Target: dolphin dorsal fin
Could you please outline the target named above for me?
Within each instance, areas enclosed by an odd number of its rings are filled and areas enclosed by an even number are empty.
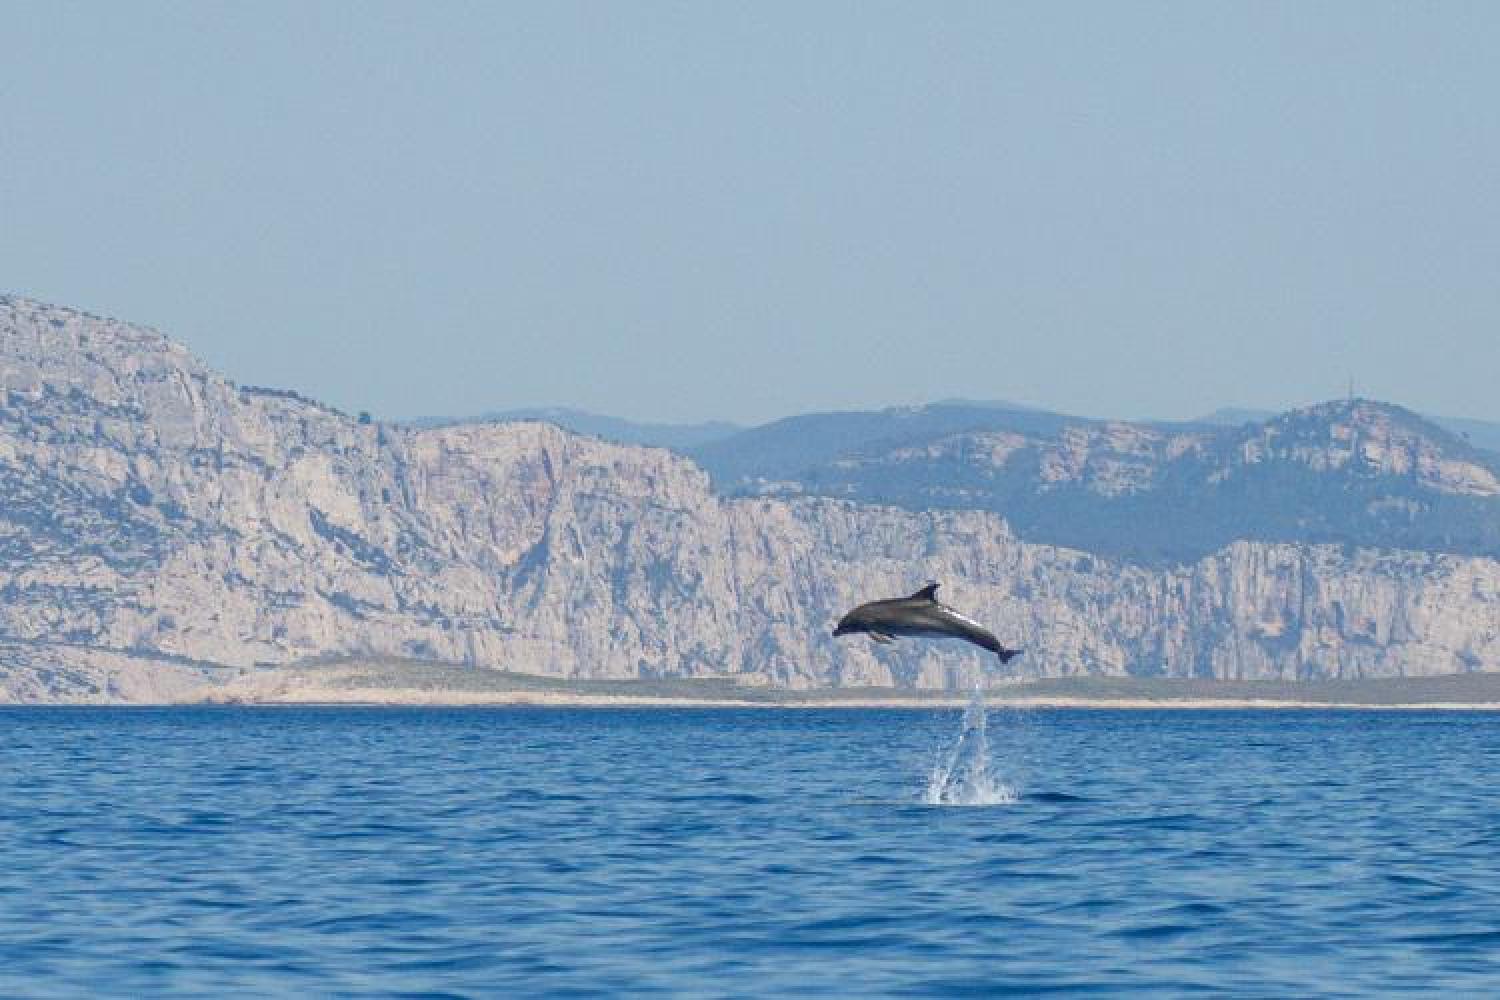
[[[934,602],[937,602],[936,592],[940,585],[937,583],[930,583],[911,595],[909,599],[923,599]]]

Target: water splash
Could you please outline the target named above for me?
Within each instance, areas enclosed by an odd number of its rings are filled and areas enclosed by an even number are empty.
[[[957,738],[935,764],[923,794],[925,804],[978,806],[1014,803],[1018,798],[1017,790],[992,774],[987,732],[987,710],[982,683],[978,681],[963,715]]]

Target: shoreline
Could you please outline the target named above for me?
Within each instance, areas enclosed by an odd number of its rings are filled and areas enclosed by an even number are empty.
[[[972,700],[966,695],[818,698],[789,697],[770,699],[573,694],[558,692],[438,692],[396,689],[355,692],[312,690],[289,696],[254,699],[208,699],[176,704],[215,707],[346,707],[391,708],[408,707],[461,708],[510,707],[565,708],[759,709],[954,710],[965,708]],[[988,693],[984,701],[990,709],[1175,710],[1179,711],[1254,710],[1429,711],[1462,712],[1500,711],[1500,702],[1430,701],[1388,702],[1237,698],[1120,698],[1073,696],[1037,696],[1013,698]]]
[[[251,708],[407,708],[664,709],[831,710],[960,710],[970,705],[970,697],[749,700],[745,699],[591,695],[539,695],[534,693],[446,696],[425,692],[364,692],[354,697],[332,692],[307,692],[305,696],[270,698],[217,697],[156,701],[76,699],[0,702],[0,709],[97,708],[195,708],[218,709]],[[1500,712],[1500,702],[1374,702],[1217,698],[1186,698],[1180,699],[1053,697],[1012,698],[985,697],[988,710],[1177,711],[1221,711]]]
[[[39,667],[0,674],[0,706],[289,706],[739,709],[959,709],[971,703],[973,689],[913,689],[886,687],[780,688],[749,682],[735,675],[658,678],[572,678],[413,660],[355,658],[229,671],[113,656],[84,657],[75,653],[50,672]],[[994,709],[1171,710],[1500,711],[1500,671],[1413,677],[1237,680],[1089,675],[1054,678],[989,678],[985,690],[986,703]]]

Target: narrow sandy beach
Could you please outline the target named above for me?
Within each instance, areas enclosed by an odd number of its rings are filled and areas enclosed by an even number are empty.
[[[960,694],[925,697],[800,697],[794,692],[785,692],[774,698],[667,697],[551,692],[480,692],[407,689],[358,689],[305,688],[256,699],[214,696],[197,703],[271,706],[466,707],[514,707],[518,706],[615,708],[904,709],[957,709],[969,704],[969,696]],[[985,696],[990,708],[1132,710],[1264,710],[1271,709],[1500,711],[1500,702],[1423,702],[1391,703],[1229,698],[1177,698],[1008,697],[998,693]]]

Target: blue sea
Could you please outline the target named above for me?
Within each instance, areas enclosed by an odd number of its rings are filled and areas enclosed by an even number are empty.
[[[0,710],[0,993],[6,996],[441,995],[468,996],[989,996],[1010,993],[1292,996],[1500,992],[1500,716],[1477,713],[1273,711],[991,711],[978,751],[957,710],[395,709],[318,708],[38,709]]]

